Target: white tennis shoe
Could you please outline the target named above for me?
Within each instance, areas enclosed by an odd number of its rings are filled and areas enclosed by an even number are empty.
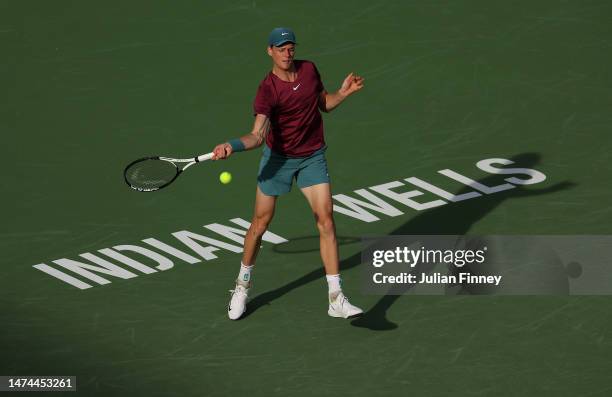
[[[228,307],[228,315],[229,319],[233,320],[237,320],[243,315],[246,310],[246,303],[248,298],[248,294],[251,287],[251,283],[245,284],[241,281],[237,280],[234,290],[230,290],[232,293]]]
[[[363,310],[351,304],[341,291],[340,291],[332,301],[333,296],[330,296],[328,315],[332,317],[343,318],[349,318],[357,316],[362,314]]]

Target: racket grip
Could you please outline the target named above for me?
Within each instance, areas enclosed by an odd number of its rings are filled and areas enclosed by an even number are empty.
[[[209,152],[211,153],[204,154],[197,157],[196,160],[197,162],[201,162],[204,161],[209,160],[213,157],[214,153],[213,152]]]

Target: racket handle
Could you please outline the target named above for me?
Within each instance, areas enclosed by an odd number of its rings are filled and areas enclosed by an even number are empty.
[[[212,152],[198,156],[196,161],[199,162],[200,162],[204,161],[209,160],[213,157],[214,153]]]

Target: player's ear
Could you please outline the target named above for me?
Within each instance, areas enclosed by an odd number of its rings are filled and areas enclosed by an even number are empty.
[[[267,52],[269,56],[272,56],[273,55],[273,51],[272,46],[268,46],[267,48]]]

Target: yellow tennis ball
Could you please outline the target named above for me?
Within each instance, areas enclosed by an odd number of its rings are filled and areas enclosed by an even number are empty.
[[[232,178],[232,174],[228,172],[222,172],[219,177],[220,182],[224,184],[227,184],[231,182]]]

